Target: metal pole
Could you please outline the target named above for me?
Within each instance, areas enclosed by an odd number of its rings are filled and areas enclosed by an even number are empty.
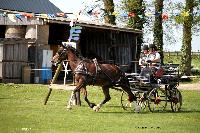
[[[51,84],[54,84],[57,79],[58,76],[62,68],[62,61],[58,66],[55,74],[54,75],[54,76],[51,82],[49,86],[49,91],[44,101],[44,105],[46,105],[50,95],[51,95],[52,90],[51,86],[50,88]]]

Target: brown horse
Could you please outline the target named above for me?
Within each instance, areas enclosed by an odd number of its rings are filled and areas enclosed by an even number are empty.
[[[74,90],[74,92],[82,90],[82,91],[84,95],[84,99],[90,107],[94,109],[95,111],[99,111],[99,110],[102,106],[104,104],[111,99],[109,92],[109,88],[121,87],[124,91],[128,93],[129,98],[127,99],[131,102],[136,99],[132,92],[131,92],[129,83],[127,78],[126,77],[124,72],[119,69],[119,67],[113,64],[99,64],[96,59],[92,60],[88,59],[82,57],[80,53],[74,48],[70,46],[65,46],[67,47],[60,47],[60,48],[54,57],[52,61],[55,62],[65,60],[67,59],[72,70],[74,74],[75,84],[76,82],[76,87]],[[92,103],[88,100],[87,95],[86,86],[88,85],[92,85],[101,86],[105,97],[105,99],[97,105],[93,103]]]

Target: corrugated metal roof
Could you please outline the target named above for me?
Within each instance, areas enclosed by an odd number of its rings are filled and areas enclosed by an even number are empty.
[[[37,13],[41,13],[52,14],[60,12],[62,12],[61,10],[48,0],[0,0],[0,9],[4,9],[18,11],[28,12]]]
[[[71,19],[69,18],[58,17],[48,18],[44,18],[40,16],[36,16],[38,17],[30,18],[27,21],[24,17],[25,21],[24,19],[23,21],[17,20],[17,22],[10,22],[9,20],[5,21],[4,19],[6,18],[1,19],[0,24],[7,25],[14,25],[12,24],[19,25],[33,25],[37,23],[38,24],[42,25],[48,23],[50,23],[65,24],[69,25],[71,21]],[[96,22],[88,21],[78,20],[77,23],[77,25],[94,28],[107,29],[118,31],[129,32],[142,34],[142,30],[129,28],[127,27],[119,27],[115,25],[108,24]],[[18,13],[21,13],[17,11],[3,10],[0,9],[0,12]],[[34,21],[38,19],[39,18],[41,18],[37,21]],[[29,20],[32,19],[31,21]]]
[[[119,27],[115,25],[108,24],[102,23],[93,22],[89,21],[84,21],[78,20],[77,23],[77,25],[88,27],[94,28],[107,29],[119,31],[128,32],[137,33],[142,34],[142,30],[129,28],[125,27]],[[71,19],[67,18],[58,17],[56,18],[49,18],[47,21],[50,23],[70,24]]]

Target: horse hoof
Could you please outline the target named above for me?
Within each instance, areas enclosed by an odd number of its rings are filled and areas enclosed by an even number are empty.
[[[67,110],[71,110],[72,108],[69,104],[67,107]]]
[[[93,109],[95,112],[98,112],[100,108],[99,106],[94,106]]]
[[[94,103],[90,103],[90,107],[93,108],[95,108],[93,107],[97,105]]]

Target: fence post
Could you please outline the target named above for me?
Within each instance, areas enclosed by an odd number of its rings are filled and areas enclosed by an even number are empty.
[[[168,53],[168,57],[170,58],[170,50]]]
[[[55,73],[53,78],[50,84],[56,83],[54,82],[56,81],[59,74],[62,68],[62,63],[60,63],[57,68],[56,73]],[[50,95],[51,95],[52,89],[53,88],[49,87],[49,92],[48,92],[44,102],[44,104],[45,106],[48,100]]]

